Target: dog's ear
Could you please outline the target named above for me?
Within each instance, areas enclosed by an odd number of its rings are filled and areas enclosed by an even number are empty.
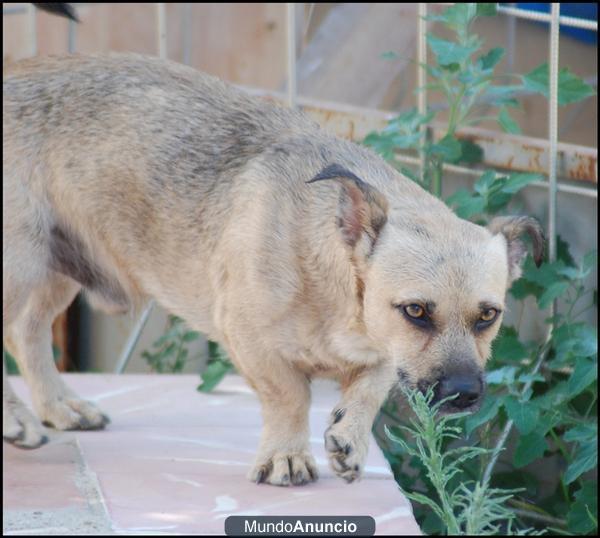
[[[523,234],[528,234],[531,240],[533,249],[533,259],[538,268],[541,264],[543,259],[544,247],[544,236],[542,228],[536,219],[530,217],[520,216],[515,217],[498,217],[493,219],[487,227],[494,234],[502,233],[507,241],[509,272],[509,280],[512,282],[521,276],[521,265],[527,253],[527,247],[520,239]]]
[[[370,239],[373,246],[387,219],[388,203],[384,195],[350,171],[338,164],[331,164],[325,168],[307,183],[325,180],[335,180],[342,185],[339,207],[338,222],[344,241],[349,245],[353,247],[357,244],[362,234],[366,233]]]

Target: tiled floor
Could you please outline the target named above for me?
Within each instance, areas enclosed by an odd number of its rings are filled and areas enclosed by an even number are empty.
[[[97,402],[113,421],[106,430],[97,432],[51,432],[51,442],[38,450],[22,451],[4,443],[3,508],[4,534],[73,534],[77,533],[162,534],[223,534],[223,524],[227,515],[372,515],[377,522],[377,534],[419,535],[408,501],[397,488],[385,460],[372,440],[364,479],[349,485],[335,477],[328,468],[323,447],[323,432],[329,415],[338,398],[337,388],[327,383],[315,383],[311,413],[311,443],[321,476],[317,483],[301,487],[283,488],[250,483],[245,477],[258,444],[261,420],[258,402],[254,394],[238,376],[230,376],[210,395],[195,391],[197,376],[84,374],[66,376],[68,383],[83,397]],[[28,395],[20,378],[12,378],[13,388],[28,402]]]

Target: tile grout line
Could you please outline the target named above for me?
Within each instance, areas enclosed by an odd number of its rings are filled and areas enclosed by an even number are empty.
[[[85,497],[92,512],[106,523],[110,530],[114,532],[111,518],[96,472],[91,469],[86,460],[84,451],[76,434],[75,436],[75,445],[80,459],[75,480],[75,484]]]

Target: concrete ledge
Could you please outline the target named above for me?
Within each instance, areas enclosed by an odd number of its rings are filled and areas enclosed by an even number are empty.
[[[259,438],[261,422],[259,403],[255,395],[239,376],[229,376],[211,395],[197,392],[198,377],[186,375],[137,375],[65,374],[66,382],[83,397],[97,402],[113,421],[106,430],[95,432],[50,432],[50,443],[37,450],[22,451],[4,443],[3,504],[4,534],[223,534],[224,520],[228,515],[372,515],[377,522],[377,534],[420,535],[409,503],[400,492],[380,451],[372,439],[364,477],[360,482],[349,485],[334,476],[327,464],[323,444],[323,435],[328,416],[338,399],[338,392],[331,383],[314,383],[311,413],[311,445],[319,467],[320,478],[317,483],[301,487],[281,488],[251,483],[244,477],[253,460]],[[28,403],[29,399],[22,379],[13,376],[11,382],[16,392]]]

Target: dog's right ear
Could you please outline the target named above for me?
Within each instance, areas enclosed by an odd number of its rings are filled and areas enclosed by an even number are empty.
[[[386,198],[377,189],[366,183],[352,172],[338,164],[331,164],[306,183],[311,183],[324,180],[335,180],[343,186],[340,198],[338,222],[344,241],[353,248],[357,244],[363,233],[367,234],[373,246],[387,219],[388,203]]]

